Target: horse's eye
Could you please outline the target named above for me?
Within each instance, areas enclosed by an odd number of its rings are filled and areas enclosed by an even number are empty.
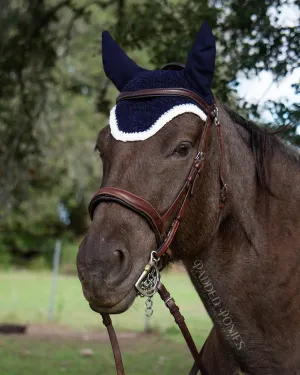
[[[175,149],[174,153],[175,155],[183,157],[188,155],[192,147],[192,145],[188,142],[183,142]]]

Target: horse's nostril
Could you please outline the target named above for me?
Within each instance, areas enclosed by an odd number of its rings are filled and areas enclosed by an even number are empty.
[[[118,249],[114,251],[114,254],[117,258],[120,263],[122,263],[124,261],[125,257],[124,252],[122,250]]]
[[[117,243],[103,243],[99,246],[92,247],[88,249],[95,250],[89,252],[86,257],[77,258],[77,266],[79,278],[84,288],[91,291],[94,295],[98,295],[104,287],[104,284],[111,289],[125,280],[130,272],[131,266],[131,259],[129,251],[125,247],[121,246]]]
[[[116,278],[118,278],[128,271],[130,263],[130,259],[129,252],[125,249],[117,249],[113,251],[114,259],[115,257],[114,268],[114,272],[118,277]]]

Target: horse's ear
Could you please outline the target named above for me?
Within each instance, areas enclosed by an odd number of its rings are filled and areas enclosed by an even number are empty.
[[[134,61],[129,58],[113,39],[108,31],[104,31],[102,34],[102,57],[104,70],[106,75],[113,83],[119,91],[123,91],[122,90],[130,80],[145,70],[137,65]]]
[[[212,100],[212,95],[211,90],[215,67],[216,48],[215,39],[211,29],[205,20],[201,26],[200,30],[194,43],[189,53],[184,73],[185,73],[186,78],[193,87],[198,91],[208,104],[211,104]]]

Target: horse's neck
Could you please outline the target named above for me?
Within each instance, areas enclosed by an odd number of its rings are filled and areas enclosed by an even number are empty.
[[[226,346],[235,353],[236,358],[249,373],[262,374],[278,374],[297,373],[300,368],[300,357],[296,355],[300,350],[300,295],[299,291],[300,279],[300,187],[296,164],[290,160],[280,148],[274,150],[274,154],[270,163],[271,180],[270,185],[271,191],[274,195],[266,193],[258,184],[252,151],[242,139],[238,125],[231,123],[227,129],[223,129],[227,179],[231,191],[224,219],[216,236],[211,245],[202,255],[203,264],[199,261],[188,265],[191,278]]]

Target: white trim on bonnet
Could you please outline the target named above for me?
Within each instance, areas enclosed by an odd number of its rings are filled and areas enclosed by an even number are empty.
[[[116,116],[116,105],[111,109],[110,114],[109,122],[112,136],[116,139],[124,142],[129,141],[140,141],[145,140],[149,138],[158,132],[163,126],[174,118],[184,113],[192,113],[197,115],[204,121],[206,121],[207,116],[199,107],[194,104],[188,103],[190,104],[185,104],[177,105],[173,107],[158,118],[156,122],[148,129],[145,131],[132,133],[128,133],[121,131],[118,127],[118,122]]]

